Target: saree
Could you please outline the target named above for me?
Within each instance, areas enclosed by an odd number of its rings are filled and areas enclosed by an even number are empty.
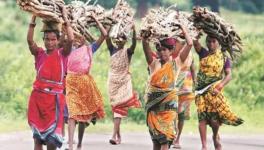
[[[193,57],[191,52],[190,52],[182,68],[181,69],[179,76],[176,83],[178,99],[178,119],[181,120],[189,120],[190,118],[190,106],[192,101],[195,98],[193,90],[193,80],[191,70],[190,68],[193,62]]]
[[[179,66],[177,65],[175,60],[171,60],[159,68],[152,72],[149,83],[148,84],[148,88],[146,94],[146,104],[145,109],[147,113],[147,120],[146,120],[152,140],[157,143],[161,144],[171,144],[175,136],[176,131],[175,130],[174,122],[177,117],[177,98],[175,86],[175,82],[178,74],[179,74]],[[160,62],[157,58],[153,63]]]
[[[110,61],[110,69],[108,77],[108,92],[112,109],[113,115],[114,118],[119,117],[119,118],[126,117],[128,114],[128,109],[131,108],[137,108],[141,107],[141,104],[135,91],[133,91],[131,73],[130,75],[129,68],[130,62],[128,57],[127,50],[125,49],[121,49],[111,56]]]
[[[68,72],[66,79],[66,100],[69,112],[69,118],[76,120],[78,122],[87,122],[94,121],[98,119],[102,119],[105,115],[103,105],[104,107],[102,96],[92,76],[89,74],[92,63],[92,50],[91,46],[85,45],[77,49],[73,50],[68,59],[68,64],[67,68]]]
[[[64,77],[65,73],[64,66],[63,57],[61,54],[62,49],[55,50],[49,55],[45,56],[38,68],[37,72],[37,76],[35,81],[33,85],[33,90],[29,99],[27,116],[28,114],[28,122],[33,132],[33,137],[38,140],[44,144],[50,143],[56,145],[57,147],[61,147],[63,139],[62,138],[63,114],[65,102],[65,98],[63,93],[64,87]]]
[[[217,120],[221,123],[226,123],[224,124],[230,125],[237,126],[243,123],[243,120],[236,115],[236,114],[232,112],[230,107],[225,96],[224,97],[223,91],[220,92],[216,95],[213,94],[213,90],[222,79],[222,75],[224,70],[225,58],[223,54],[220,50],[218,50],[213,54],[209,55],[205,57],[200,60],[200,69],[197,76],[197,82],[195,102],[197,107],[198,117],[199,121],[204,120],[210,121],[211,120]]]

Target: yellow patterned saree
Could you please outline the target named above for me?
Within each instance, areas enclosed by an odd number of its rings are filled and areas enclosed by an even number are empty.
[[[209,55],[205,57],[200,60],[200,68],[199,72],[197,76],[197,82],[195,102],[197,106],[198,115],[199,121],[204,120],[210,121],[211,120],[217,120],[223,123],[236,126],[242,124],[243,120],[237,116],[237,115],[232,112],[222,91],[216,95],[212,94],[214,89],[216,86],[222,79],[223,72],[224,68],[225,58],[223,54],[220,50],[218,50],[213,54]]]
[[[175,61],[174,60],[165,64],[159,69],[152,73],[150,79],[148,87],[146,94],[146,104],[145,108],[147,113],[147,124],[149,128],[149,131],[153,141],[162,144],[168,144],[172,142],[175,136],[174,120],[176,119],[177,115],[177,97],[175,87],[175,81],[177,77],[176,75],[178,71],[178,69]]]

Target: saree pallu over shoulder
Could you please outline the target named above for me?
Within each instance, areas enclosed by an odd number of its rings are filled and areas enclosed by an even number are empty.
[[[213,54],[209,55],[205,57],[200,60],[200,67],[199,71],[197,75],[197,83],[196,90],[200,90],[208,86],[213,83],[218,81],[222,79],[222,77],[224,66],[225,60],[224,56],[220,50],[218,50]]]
[[[231,110],[224,95],[223,96],[223,91],[220,92],[216,95],[212,94],[214,89],[217,85],[221,81],[224,68],[225,59],[223,54],[222,54],[220,50],[217,50],[217,52],[204,58],[200,60],[200,69],[197,78],[198,85],[196,88],[196,93],[195,102],[197,107],[198,115],[199,120],[209,120],[207,121],[213,120],[217,120],[228,125],[232,125],[236,126],[242,124],[243,120],[240,118],[234,113]]]
[[[94,120],[101,119],[105,116],[103,100],[102,96],[93,78],[89,73],[92,65],[92,50],[93,44],[90,46],[84,45],[72,51],[68,59],[68,73],[66,79],[66,100],[69,112],[69,118],[76,120],[78,122],[89,122]]]
[[[168,144],[172,142],[175,136],[174,120],[176,119],[177,115],[176,110],[177,112],[177,97],[176,93],[175,84],[176,77],[175,72],[177,72],[178,67],[176,65],[175,61],[172,61],[165,64],[159,69],[154,72],[153,73],[150,78],[149,84],[146,95],[146,104],[145,109],[147,113],[147,123],[152,140],[161,144]]]
[[[126,49],[121,49],[123,50],[118,50],[116,53],[111,56],[110,61],[110,69],[108,77],[108,90],[110,101],[111,107],[112,105],[112,110],[114,118],[117,117],[126,117],[128,114],[128,109],[131,108],[137,108],[141,107],[141,104],[135,91],[133,91],[131,73],[130,75],[129,68],[129,64],[130,66],[129,60]]]
[[[68,72],[74,74],[72,73],[79,74],[88,74],[92,65],[92,51],[91,46],[84,45],[72,51],[68,58],[68,62],[67,67]]]
[[[33,137],[40,141],[44,144],[48,143],[52,143],[58,147],[61,147],[63,139],[62,138],[63,114],[63,110],[65,103],[65,98],[63,94],[64,86],[64,77],[65,73],[63,59],[61,54],[59,50],[54,50],[50,55],[46,57],[42,64],[40,66],[37,73],[37,77],[33,85],[33,90],[30,97],[28,107],[28,122],[33,132]]]

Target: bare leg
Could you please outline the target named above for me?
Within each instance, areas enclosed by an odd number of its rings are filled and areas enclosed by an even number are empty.
[[[36,139],[34,139],[34,150],[43,150],[43,147],[40,141]]]
[[[178,120],[177,117],[174,121],[175,128],[174,126],[174,128],[176,132],[177,135],[178,131]]]
[[[159,143],[153,142],[153,150],[161,150],[161,145]]]
[[[161,145],[161,146],[160,150],[168,150],[169,148],[168,144],[165,144]]]
[[[53,144],[47,144],[47,150],[56,150],[56,146]]]
[[[220,141],[220,137],[218,131],[219,131],[220,123],[217,121],[211,121],[210,123],[212,128],[213,134],[213,139],[215,150],[222,150],[222,147]]]
[[[114,128],[112,138],[113,141],[114,139],[117,143],[118,145],[121,141],[120,126],[121,122],[121,118],[114,118]]]
[[[180,148],[180,144],[179,140],[180,142],[180,137],[183,129],[184,123],[184,115],[182,103],[179,103],[178,108],[178,113],[179,111],[178,116],[177,130],[178,128],[176,138],[173,143],[174,144],[174,148],[176,148],[180,149],[181,147]]]
[[[79,123],[78,130],[78,139],[77,150],[81,150],[83,137],[85,129],[85,123]]]
[[[207,121],[203,120],[199,122],[199,129],[200,135],[202,146],[202,150],[207,150],[206,134],[206,131]]]
[[[121,136],[120,129],[121,119],[120,117],[118,122],[117,120],[117,126],[118,126],[117,130],[118,128],[117,133],[117,141],[120,145],[121,141]]]
[[[62,131],[63,143],[66,142],[65,137],[65,120],[63,118],[63,122]]]
[[[178,130],[176,138],[174,142],[174,144],[176,147],[175,148],[179,147],[180,146],[180,142],[178,141],[180,141],[180,137],[183,129],[184,123],[184,121],[183,120],[179,120],[178,123]]]
[[[68,136],[69,140],[68,138],[69,146],[69,150],[73,150],[73,142],[74,134],[76,123],[74,119],[69,118],[68,123],[68,133],[69,135]]]

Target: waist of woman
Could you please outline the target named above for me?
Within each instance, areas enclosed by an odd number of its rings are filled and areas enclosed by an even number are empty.
[[[72,75],[88,75],[89,73],[89,71],[87,70],[82,70],[76,71],[68,70],[67,73],[67,75],[71,74]]]
[[[35,81],[33,85],[33,89],[47,94],[51,94],[54,95],[59,94],[63,94],[63,90],[65,89],[64,84],[52,84],[50,83],[37,80],[38,81]]]

